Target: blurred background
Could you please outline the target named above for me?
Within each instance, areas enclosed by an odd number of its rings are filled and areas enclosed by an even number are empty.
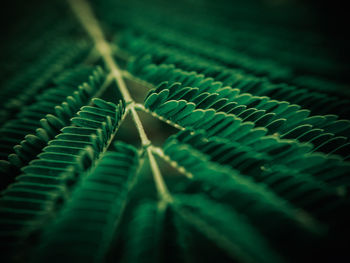
[[[146,6],[153,10],[154,7],[163,8],[164,5],[173,9],[177,16],[182,13],[196,17],[200,12],[210,23],[210,18],[232,23],[224,25],[233,28],[233,24],[238,21],[266,26],[272,30],[276,28],[282,29],[286,35],[294,36],[295,45],[299,45],[305,42],[305,38],[313,38],[315,42],[310,47],[320,47],[320,46],[336,58],[338,62],[348,66],[349,56],[349,20],[348,18],[349,8],[343,1],[337,0],[330,1],[324,0],[241,0],[218,0],[214,1],[202,0],[191,0],[169,1],[159,0],[129,1],[125,0],[111,1],[101,0],[103,1],[91,1],[98,5],[117,5],[121,4],[136,5],[142,2]],[[5,49],[9,39],[15,38],[18,33],[18,25],[29,17],[33,19],[39,19],[42,14],[38,13],[35,17],[31,15],[43,9],[43,6],[48,6],[52,5],[56,2],[60,2],[64,3],[66,1],[50,1],[34,0],[30,1],[16,0],[11,1],[7,1],[6,5],[2,5],[0,19],[1,19],[2,37],[1,46]],[[347,81],[347,72],[343,72],[343,78]],[[312,53],[309,55],[321,55]]]
[[[185,38],[184,39],[212,43],[215,48],[212,52],[220,52],[220,48],[230,50],[241,58],[240,63],[248,65],[246,71],[260,78],[266,78],[275,84],[284,84],[304,88],[310,91],[328,91],[324,94],[335,95],[332,107],[336,109],[338,98],[350,98],[349,61],[350,55],[349,50],[348,9],[339,1],[287,0],[181,0],[172,1],[157,0],[89,0],[106,34],[107,40],[115,44],[120,44],[121,32],[148,30],[146,34],[156,31],[171,35],[174,31]],[[49,56],[57,46],[62,45],[65,51],[78,43],[88,50],[93,43],[76,19],[65,1],[61,0],[44,1],[40,0],[25,1],[21,0],[13,0],[0,9],[1,28],[0,77],[0,97],[5,97],[0,113],[0,122],[5,124],[4,119],[11,120],[25,105],[29,105],[34,101],[32,93],[18,101],[23,85],[31,84],[42,75],[41,67],[34,73],[30,71],[32,65],[38,60],[42,68],[46,69],[45,60],[41,62],[40,57]],[[167,137],[176,131],[149,116],[142,115],[146,130],[155,145],[160,146]],[[116,137],[132,144],[137,135],[133,124],[127,122]],[[135,100],[141,104],[147,92],[133,83],[127,83]],[[122,68],[126,68],[128,57],[116,52],[115,56]],[[116,87],[112,85],[102,98],[114,101]],[[48,76],[46,81],[41,87],[33,87],[34,93],[40,93],[52,84]],[[350,110],[332,110],[339,112],[340,118],[349,117]],[[117,240],[112,253],[117,253],[123,240]],[[22,70],[27,78],[18,82],[18,73]],[[155,192],[151,183],[144,188],[150,187],[146,194]],[[170,168],[166,168],[167,175],[176,174]],[[312,104],[318,97],[304,103]],[[189,54],[197,48],[194,44]],[[296,91],[293,95],[295,100],[298,95]],[[138,200],[139,196],[135,195],[133,201]],[[350,109],[349,105],[339,104]],[[128,37],[124,32],[124,40]]]

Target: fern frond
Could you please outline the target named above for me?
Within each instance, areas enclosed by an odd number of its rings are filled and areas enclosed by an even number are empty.
[[[218,113],[211,109],[202,110],[200,109],[195,109],[195,103],[182,100],[172,100],[166,101],[166,99],[169,95],[169,90],[166,89],[158,93],[151,93],[146,99],[145,106],[157,114],[161,115],[167,119],[189,129],[202,130],[206,130],[206,137],[217,136],[232,141],[237,141],[243,144],[250,145],[263,139],[267,138],[267,130],[263,128],[254,128],[253,123],[244,121],[232,114],[228,114],[220,112]],[[286,140],[280,141],[276,140],[275,145],[281,149],[284,147],[289,148],[288,154],[291,154],[293,151],[305,154],[312,151],[312,145],[300,144],[296,141]],[[336,158],[327,160],[324,155],[319,155],[318,160],[321,162],[331,166],[336,165],[347,167],[347,164],[341,162]],[[324,146],[332,144],[333,140],[322,142]],[[336,149],[340,147],[334,142],[334,148]],[[302,164],[299,169],[305,169]],[[295,159],[285,160],[289,162]],[[303,162],[307,159],[301,160],[299,161]],[[309,155],[313,157],[318,155]],[[339,177],[345,176],[340,174]],[[341,179],[338,184],[342,183]],[[274,151],[278,155],[279,152]],[[267,129],[270,128],[268,124]],[[283,158],[287,157],[282,155]],[[177,86],[175,83],[173,86]]]
[[[210,137],[214,136],[223,138],[227,140],[240,142],[243,144],[249,145],[260,140],[265,139],[269,125],[265,129],[259,128],[255,128],[251,122],[243,120],[233,114],[228,114],[210,109],[201,110],[196,108],[196,103],[183,100],[181,96],[173,101],[170,89],[174,93],[181,93],[182,90],[179,84],[175,83],[168,89],[163,89],[164,83],[154,92],[150,92],[145,101],[145,107],[169,120],[189,129],[202,130],[206,130],[206,137]],[[312,150],[311,145],[300,144],[295,141],[276,141],[275,145],[282,149],[285,147],[286,153],[280,155],[280,150],[275,151],[271,150],[270,152],[275,153],[288,162],[290,166],[295,167],[300,171],[309,171],[314,174],[323,181],[328,182],[330,174],[325,170],[321,171],[318,168],[320,163],[326,165],[322,168],[329,167],[343,167],[332,174],[332,183],[336,186],[342,185],[346,180],[346,173],[349,169],[349,165],[336,158],[326,158],[326,156],[319,154],[306,154]],[[338,148],[340,144],[347,140],[339,136],[340,142],[336,139],[327,138],[325,142],[319,140],[322,145],[312,151],[322,148],[327,149],[328,147],[334,150]],[[285,159],[287,154],[293,153],[295,154],[289,155],[290,159]],[[328,134],[319,134],[320,139]],[[315,137],[309,141],[315,143]],[[339,125],[335,122],[335,127]],[[306,126],[298,126],[301,128]],[[330,138],[333,135],[329,134]]]
[[[162,257],[164,249],[162,247],[166,245],[162,241],[163,232],[165,229],[165,215],[166,211],[158,206],[156,202],[149,201],[141,204],[134,210],[133,218],[128,227],[128,236],[130,237],[127,242],[123,262],[127,263],[138,262],[162,262]]]
[[[166,145],[164,150],[165,154],[169,155],[171,159],[177,162],[193,174],[193,181],[199,180],[200,181],[206,181],[216,185],[217,189],[220,189],[219,185],[223,188],[241,192],[243,197],[245,192],[250,194],[247,197],[254,199],[258,202],[266,202],[270,204],[264,206],[268,209],[273,209],[289,215],[290,219],[297,222],[302,221],[289,204],[271,192],[267,190],[266,186],[262,184],[257,184],[250,178],[242,176],[238,171],[230,169],[226,166],[220,166],[209,161],[207,156],[186,145],[174,142]],[[299,222],[303,224],[307,222]],[[234,201],[238,202],[238,200],[231,200]],[[208,188],[209,191],[212,188]]]
[[[279,159],[279,156],[270,156],[266,151],[256,152],[252,147],[237,143],[224,141],[214,137],[207,139],[202,132],[185,131],[180,132],[172,138],[169,138],[165,145],[165,152],[172,148],[180,143],[185,143],[193,147],[209,157],[210,161],[224,165],[228,165],[237,170],[242,174],[252,177],[256,182],[265,184],[280,196],[299,207],[303,208],[310,212],[317,211],[316,215],[322,211],[325,215],[331,207],[337,204],[341,198],[338,194],[337,188],[331,186],[322,182],[317,179],[318,174],[312,173],[312,169],[309,169],[308,173],[295,169],[295,163],[289,166],[288,162],[292,159],[299,158],[303,159],[308,157],[296,152],[289,157]]]
[[[48,53],[42,55],[40,61],[39,60],[34,68],[34,66],[27,69],[23,76],[23,79],[16,79],[12,82],[7,84],[5,88],[1,90],[0,97],[5,101],[6,101],[1,110],[0,115],[0,121],[3,122],[10,119],[16,114],[21,106],[28,105],[33,101],[34,96],[46,88],[50,87],[50,82],[53,77],[63,71],[67,67],[69,67],[82,60],[89,50],[89,44],[84,41],[79,42],[63,40],[57,42],[46,52]]]
[[[177,83],[168,84],[164,83],[160,84],[156,90],[150,92],[147,98],[154,93],[158,94],[164,90],[169,91],[166,101],[159,102],[159,106],[167,101],[176,100],[182,100],[195,103],[197,109],[213,109],[218,112],[223,112],[235,115],[245,121],[253,121],[257,127],[265,127],[269,128],[269,134],[278,133],[282,137],[302,140],[300,141],[308,142],[301,139],[304,134],[312,130],[324,129],[324,134],[329,133],[330,137],[322,141],[313,141],[315,148],[322,149],[321,145],[326,144],[330,146],[327,148],[323,148],[326,153],[329,153],[348,141],[347,135],[350,129],[350,122],[347,120],[332,120],[326,116],[315,116],[309,117],[309,111],[301,108],[297,105],[291,105],[285,102],[274,101],[266,97],[260,97],[245,93],[241,94],[239,90],[228,87],[224,87],[216,82],[210,84],[209,79],[203,79],[199,74],[199,81],[196,80],[196,74],[187,75],[187,79],[183,84]],[[171,71],[169,76],[160,71],[160,75],[167,79],[174,75]],[[158,74],[155,74],[157,81],[159,81]],[[337,143],[331,142],[336,139]],[[276,123],[281,124],[276,127]],[[185,86],[189,85],[195,88]]]
[[[236,171],[212,163],[202,154],[188,147],[177,143],[177,149],[170,153],[170,149],[165,151],[174,160],[184,167],[193,174],[193,179],[187,182],[179,183],[177,191],[193,194],[205,193],[212,199],[219,203],[223,203],[228,205],[238,213],[245,216],[247,220],[266,236],[272,244],[277,247],[281,251],[291,257],[287,243],[293,245],[294,251],[300,258],[306,250],[314,249],[313,246],[317,246],[317,241],[324,232],[325,228],[321,225],[307,213],[299,209],[297,209],[287,201],[274,194],[263,184],[258,184],[247,178],[245,178]],[[333,200],[330,195],[329,200],[325,202],[323,209],[328,213],[331,211],[336,212],[347,205],[341,199]],[[324,220],[329,220],[320,213],[319,213]]]
[[[38,155],[38,159],[32,161],[26,166],[22,168],[23,174],[17,177],[15,183],[5,190],[0,200],[0,208],[18,212],[18,220],[11,222],[6,219],[12,216],[11,212],[5,213],[1,226],[4,232],[6,227],[16,222],[11,228],[10,232],[20,235],[12,242],[6,244],[10,246],[22,241],[39,225],[45,221],[50,214],[42,214],[45,216],[38,216],[44,211],[49,209],[55,211],[57,207],[57,200],[48,201],[43,203],[40,196],[29,198],[31,195],[26,195],[26,190],[32,190],[43,184],[50,186],[55,190],[56,186],[65,185],[71,185],[76,182],[80,174],[90,168],[94,161],[99,158],[100,154],[105,151],[113,138],[123,116],[124,110],[124,105],[121,101],[118,105],[98,99],[94,99],[94,107],[86,109],[83,108],[78,112],[77,117],[72,118],[72,123],[76,126],[67,126],[62,129],[62,133],[48,143],[48,146],[44,148],[42,153]],[[23,194],[19,196],[11,194],[11,188],[16,187],[20,184]],[[35,211],[32,217],[21,219],[20,214],[24,210]],[[52,192],[48,189],[41,194],[50,196]]]
[[[138,54],[140,56],[151,54],[155,63],[159,64],[168,65],[174,64],[179,68],[189,71],[195,71],[204,74],[208,77],[212,77],[219,81],[221,81],[226,85],[233,86],[256,95],[262,95],[271,97],[280,100],[282,99],[310,108],[319,114],[332,113],[337,113],[343,116],[348,116],[348,112],[340,106],[349,104],[349,98],[347,100],[327,94],[324,89],[317,91],[312,91],[291,85],[276,84],[259,76],[255,76],[250,73],[257,74],[250,71],[242,71],[243,66],[239,65],[232,69],[232,65],[226,66],[210,59],[199,55],[194,54],[193,50],[187,51],[182,48],[171,46],[164,43],[155,42],[154,39],[150,40],[140,36],[135,36],[131,33],[127,32],[121,37],[121,45],[130,52]],[[333,89],[326,89],[328,93],[334,93]],[[217,54],[217,52],[211,52],[210,55]],[[280,71],[276,70],[272,70],[275,73]],[[180,41],[176,35],[176,41]],[[256,67],[256,60],[253,66]],[[234,61],[239,63],[239,59]],[[276,83],[276,80],[271,81]],[[343,89],[339,88],[340,92]]]
[[[116,152],[108,152],[100,159],[92,171],[82,177],[81,181],[76,187],[72,194],[68,203],[51,225],[48,225],[42,241],[44,246],[39,251],[39,257],[41,262],[47,262],[47,260],[57,262],[74,259],[79,261],[100,262],[104,257],[109,247],[114,235],[115,230],[122,215],[128,194],[135,180],[136,172],[138,165],[138,154],[135,148],[123,143],[116,143]]]
[[[105,76],[101,68],[80,67],[76,69],[65,72],[55,80],[55,86],[44,93],[38,96],[35,103],[21,111],[14,120],[7,122],[0,130],[1,138],[0,145],[5,146],[1,152],[2,155],[9,155],[9,161],[17,170],[25,165],[36,156],[47,143],[50,140],[59,133],[59,130],[70,123],[70,119],[76,113],[79,108],[88,103],[90,99],[100,88],[104,81]],[[11,175],[12,177],[16,175],[12,169]],[[18,130],[23,124],[26,127]],[[12,149],[13,146],[15,153],[11,153]],[[16,133],[10,132],[16,129]]]
[[[228,207],[224,205],[216,203],[201,195],[179,195],[175,197],[174,209],[174,213],[178,219],[182,221],[186,224],[190,224],[195,230],[212,242],[231,258],[231,260],[242,262],[283,262],[280,256],[272,250],[268,243],[256,229],[245,220],[245,217],[240,215]],[[191,244],[204,254],[201,261],[210,262],[210,258],[217,258],[219,261],[224,255],[218,254],[211,255],[212,251],[204,251],[206,239],[198,238],[196,244]],[[197,235],[192,229],[191,234],[195,236]],[[178,230],[183,232],[183,229]],[[195,250],[193,247],[191,250]]]

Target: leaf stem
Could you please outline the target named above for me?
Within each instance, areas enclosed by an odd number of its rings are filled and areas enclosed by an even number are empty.
[[[150,111],[149,109],[145,108],[143,104],[136,103],[135,106],[136,110],[139,110],[151,115],[159,120],[164,122],[169,125],[175,128],[180,130],[184,130],[186,128],[181,126],[180,125],[169,120],[159,115],[154,112]]]
[[[169,164],[169,165],[188,178],[193,178],[193,174],[186,170],[183,166],[179,165],[176,161],[172,160],[171,157],[165,154],[162,148],[151,145],[150,147],[153,153],[159,156],[160,157]]]
[[[71,7],[84,28],[90,36],[94,42],[95,46],[97,50],[101,55],[106,65],[110,70],[117,83],[121,93],[126,103],[132,102],[132,99],[124,81],[122,77],[121,71],[119,67],[115,61],[114,61],[112,53],[113,53],[109,43],[106,40],[100,26],[98,21],[95,16],[89,4],[84,0],[68,0]]]
[[[139,134],[143,148],[146,149],[154,179],[159,196],[163,205],[172,202],[172,198],[167,188],[157,163],[150,147],[151,143],[146,134],[144,128],[135,108],[135,102],[132,98],[123,79],[123,74],[113,57],[113,51],[110,45],[105,38],[102,30],[89,4],[84,0],[68,0],[69,3],[73,11],[83,26],[94,42],[96,49],[100,54],[111,74],[113,79],[115,80],[118,86],[124,100],[131,112],[134,122]]]
[[[141,141],[143,147],[148,147],[151,143],[146,134],[143,126],[138,114],[137,113],[135,109],[135,105],[133,104],[131,104],[131,109],[130,107],[131,112],[134,122],[139,134]]]
[[[150,164],[155,182],[160,199],[166,203],[170,203],[174,201],[173,200],[169,192],[162,176],[160,170],[153,154],[152,151],[151,147],[148,147],[147,149],[147,153],[149,158]]]

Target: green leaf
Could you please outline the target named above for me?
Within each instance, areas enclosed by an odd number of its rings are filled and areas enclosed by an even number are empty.
[[[122,215],[128,193],[132,187],[132,182],[136,175],[136,170],[138,166],[138,155],[136,149],[123,143],[116,143],[116,152],[109,152],[102,157],[94,168],[89,174],[82,176],[81,180],[73,192],[69,202],[54,221],[47,226],[44,238],[43,247],[40,248],[38,257],[40,262],[45,262],[54,256],[56,261],[57,259],[66,260],[73,258],[77,260],[99,261],[103,260],[112,242],[115,230]],[[69,242],[72,246],[65,246]]]

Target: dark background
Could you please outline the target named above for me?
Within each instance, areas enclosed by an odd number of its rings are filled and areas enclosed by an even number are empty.
[[[340,62],[349,66],[350,53],[349,50],[350,43],[349,38],[349,8],[344,3],[344,1],[336,0],[329,1],[325,0],[251,0],[253,1],[262,2],[266,5],[287,5],[291,3],[296,3],[300,5],[300,7],[306,8],[316,26],[315,30],[319,31],[327,41],[329,50],[335,55]],[[54,1],[31,0],[30,1],[17,0],[7,1],[5,6],[3,3],[0,9],[1,29],[1,49],[5,48],[8,38],[14,38],[18,32],[15,30],[18,23],[25,17],[30,17],[30,14],[36,10],[39,5],[48,5]],[[215,2],[220,5],[220,0]],[[188,0],[189,4],[192,4],[192,1]]]

